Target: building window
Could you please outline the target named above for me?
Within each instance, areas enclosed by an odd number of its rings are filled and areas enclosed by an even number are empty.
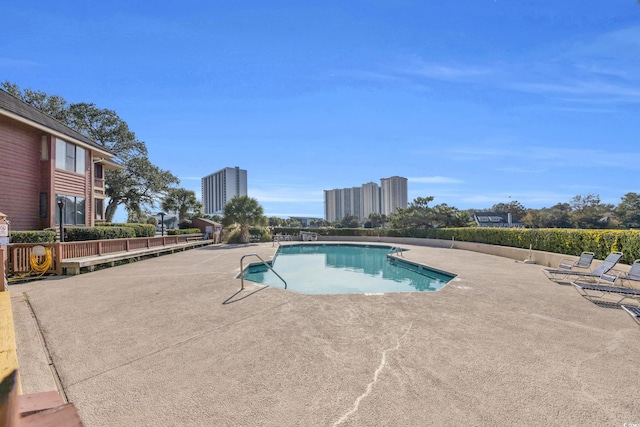
[[[56,225],[60,225],[60,211],[57,207],[58,201],[63,200],[65,204],[63,213],[64,217],[64,225],[86,225],[86,205],[85,198],[72,196],[60,195],[56,195],[56,217],[55,221]]]
[[[94,174],[94,178],[101,179],[103,178],[103,168],[102,164],[96,163],[98,164],[95,164]]]
[[[56,168],[78,173],[84,173],[85,167],[85,161],[86,149],[60,139],[56,139]]]
[[[104,206],[104,200],[102,199],[95,199],[95,219],[98,220],[103,220]]]

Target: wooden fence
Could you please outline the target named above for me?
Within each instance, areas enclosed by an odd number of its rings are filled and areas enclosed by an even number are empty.
[[[62,260],[91,256],[98,256],[112,253],[172,245],[197,240],[202,240],[202,234],[191,234],[189,235],[179,235],[133,238],[96,240],[92,241],[45,243],[16,243],[8,245],[7,275],[13,276],[17,275],[28,274],[31,270],[30,260],[31,250],[34,246],[42,246],[51,250],[52,262],[50,268],[43,274],[62,274]],[[38,261],[43,261],[41,256]]]

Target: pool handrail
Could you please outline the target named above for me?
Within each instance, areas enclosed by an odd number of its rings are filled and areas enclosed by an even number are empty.
[[[403,253],[404,249],[396,246],[394,246],[388,251],[387,256],[389,256],[399,254],[400,254],[401,257],[403,257]]]
[[[284,285],[284,289],[287,289],[287,284],[285,280],[273,269],[271,265],[270,265],[262,259],[259,255],[255,253],[250,253],[252,254],[247,254],[242,256],[240,262],[240,268],[241,286],[241,290],[245,289],[244,288],[244,273],[243,262],[244,258],[249,256],[253,256],[258,257],[262,264],[263,264],[268,268],[279,278],[283,281]]]

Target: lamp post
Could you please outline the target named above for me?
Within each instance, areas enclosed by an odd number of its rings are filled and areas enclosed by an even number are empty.
[[[164,216],[167,215],[163,212],[159,212],[158,215],[160,215],[161,219],[161,236],[164,236]]]
[[[64,242],[64,208],[65,204],[64,199],[60,199],[56,202],[59,208],[60,216],[60,242]]]

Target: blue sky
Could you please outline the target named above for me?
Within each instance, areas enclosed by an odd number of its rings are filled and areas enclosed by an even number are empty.
[[[116,111],[148,147],[151,161],[181,178],[181,186],[200,192],[200,178],[227,166],[248,169],[249,195],[258,199],[268,216],[323,216],[323,190],[356,186],[397,174],[409,178],[409,198],[435,196],[434,204],[445,203],[460,209],[487,208],[496,203],[517,200],[526,207],[539,208],[570,201],[576,195],[599,194],[603,202],[617,204],[626,192],[638,192],[640,114],[640,5],[634,0],[580,1],[472,0],[449,2],[397,0],[343,1],[181,1],[39,2],[29,0],[4,4],[0,45],[0,80],[64,97],[68,102],[91,102]]]

